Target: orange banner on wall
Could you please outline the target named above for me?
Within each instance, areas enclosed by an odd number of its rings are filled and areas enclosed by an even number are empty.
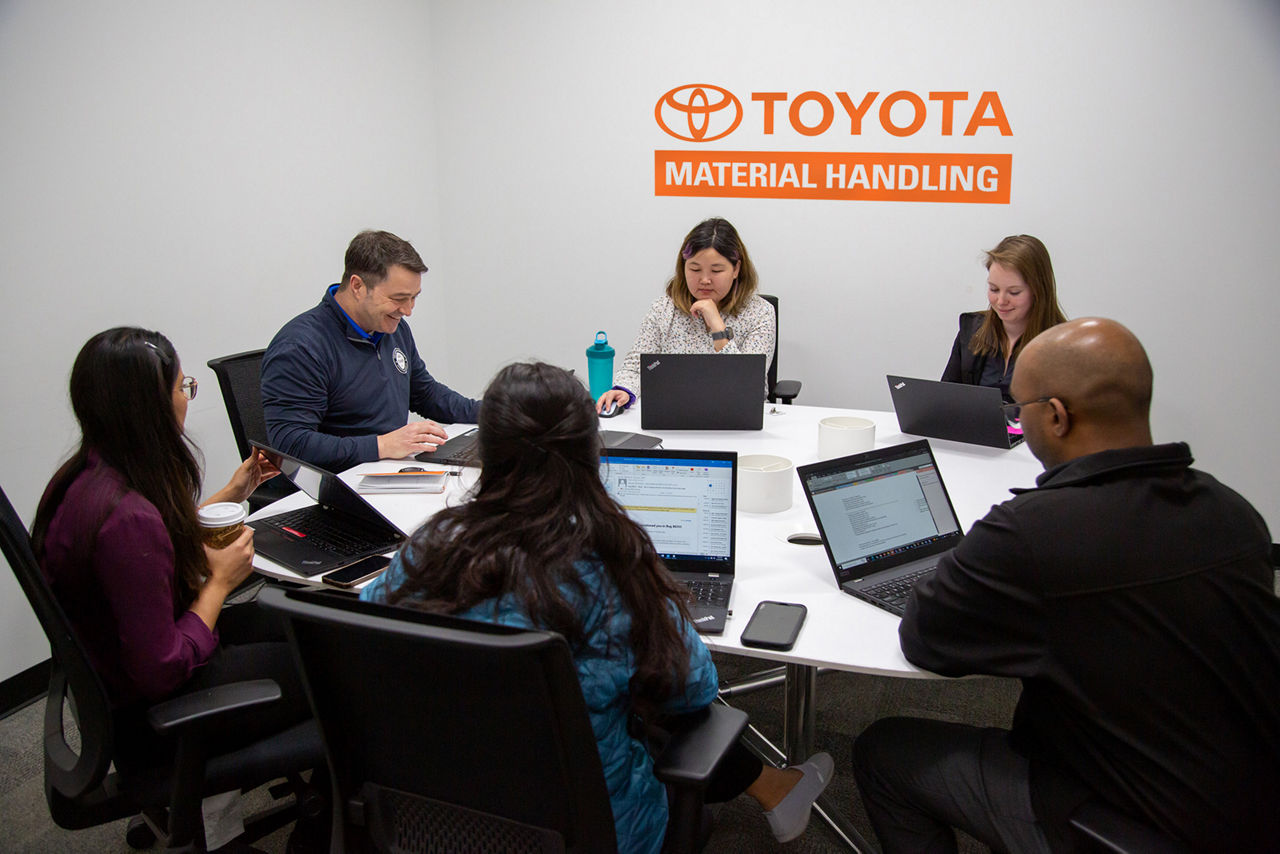
[[[828,152],[691,151],[657,150],[655,154],[655,196],[679,196],[936,202],[1009,204],[1012,154]]]

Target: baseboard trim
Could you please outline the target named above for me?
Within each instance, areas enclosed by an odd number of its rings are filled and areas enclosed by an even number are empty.
[[[0,718],[4,718],[45,694],[48,690],[52,664],[50,659],[46,659],[41,662],[0,683]]]

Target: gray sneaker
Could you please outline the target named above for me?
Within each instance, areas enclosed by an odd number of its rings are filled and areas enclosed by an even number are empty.
[[[834,762],[831,756],[823,751],[810,757],[805,763],[795,767],[804,774],[801,779],[775,808],[765,812],[772,833],[779,842],[789,842],[800,836],[806,828],[810,818],[812,805],[825,789],[833,776]]]

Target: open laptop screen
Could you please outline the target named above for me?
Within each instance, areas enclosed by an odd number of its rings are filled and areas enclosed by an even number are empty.
[[[648,532],[659,555],[673,571],[733,572],[735,521],[736,453],[663,450],[631,451],[605,450],[601,455],[601,476],[610,495],[621,505],[628,515]]]
[[[800,473],[837,572],[863,575],[873,567],[853,571],[867,564],[895,565],[955,546],[961,535],[960,527],[927,443],[915,442],[806,468]]]
[[[265,454],[271,462],[281,470],[281,474],[320,505],[337,509],[369,524],[378,530],[398,531],[397,526],[385,517],[337,475],[293,457],[259,442],[251,440],[250,444]]]

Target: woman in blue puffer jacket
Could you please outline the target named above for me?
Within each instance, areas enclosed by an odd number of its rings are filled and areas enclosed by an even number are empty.
[[[650,722],[707,706],[717,695],[717,674],[709,652],[688,621],[683,590],[668,573],[644,530],[630,519],[606,491],[599,473],[598,419],[587,389],[567,371],[545,364],[512,364],[501,371],[485,392],[479,417],[481,472],[473,497],[463,504],[440,511],[417,530],[384,575],[361,592],[363,598],[491,622],[560,632],[569,642],[598,745],[613,810],[619,851],[658,852],[668,821],[664,787],[653,776],[650,754],[628,725],[633,715]],[[774,833],[782,842],[797,837],[806,827],[812,803],[832,776],[832,758],[819,753],[803,765],[782,770],[765,766],[739,743],[724,760],[708,790],[707,801],[728,800],[746,791],[764,807]]]

